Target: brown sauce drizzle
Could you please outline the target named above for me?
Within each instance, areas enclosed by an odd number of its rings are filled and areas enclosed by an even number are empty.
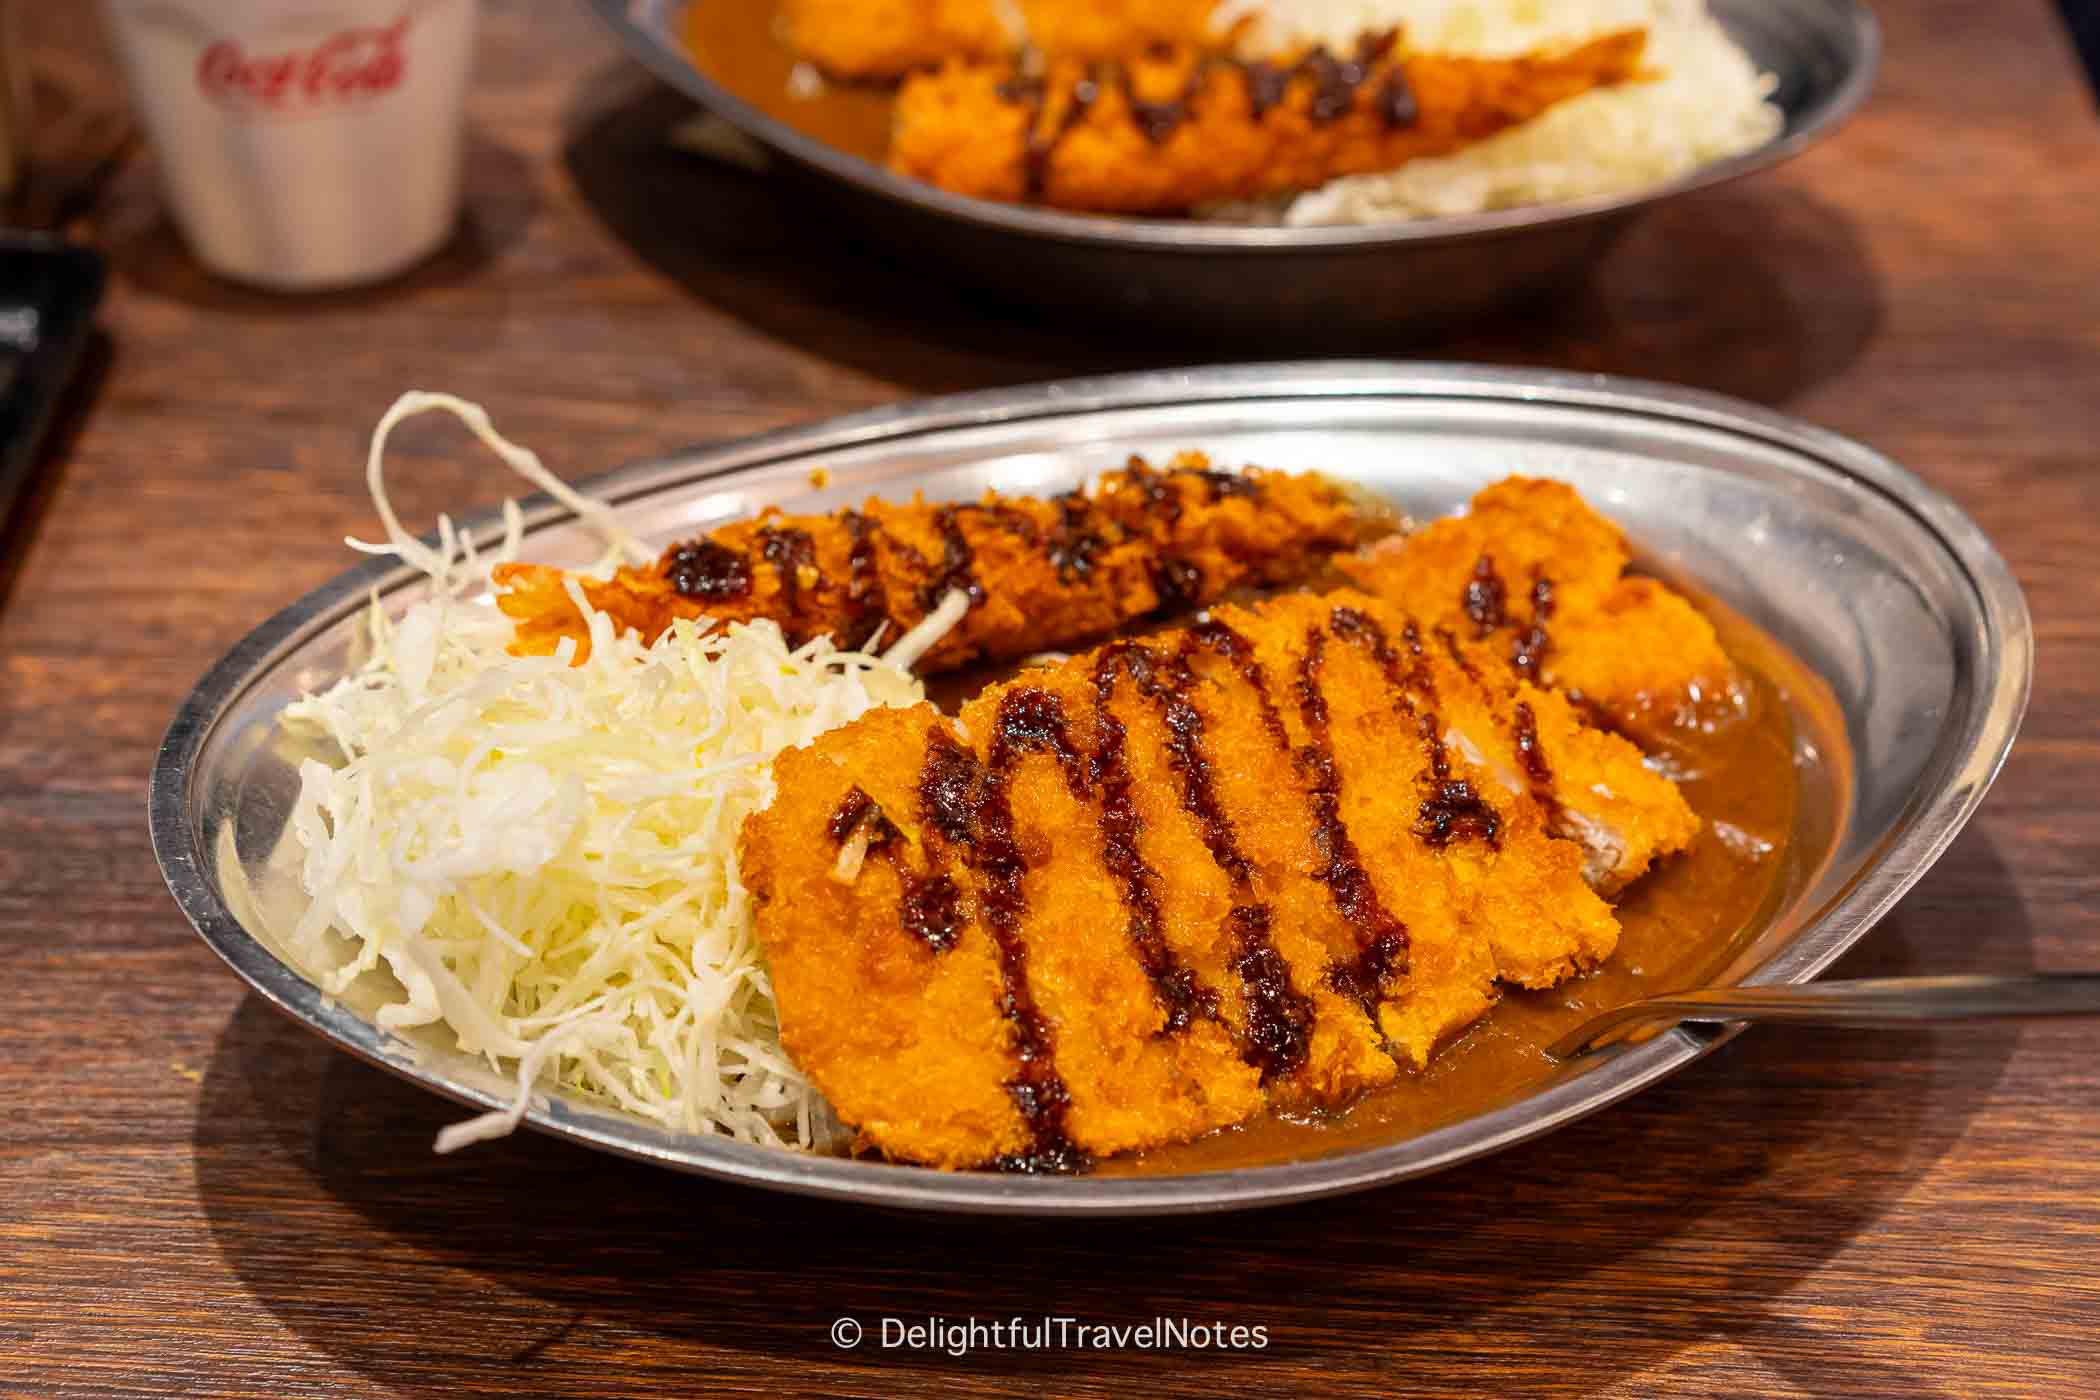
[[[1477,638],[1485,638],[1503,625],[1506,619],[1507,588],[1497,572],[1491,555],[1482,554],[1460,592],[1462,609],[1475,625]]]
[[[1205,581],[1200,567],[1170,550],[1163,549],[1147,563],[1148,576],[1157,597],[1153,615],[1164,616],[1184,611],[1203,598]],[[1204,478],[1225,473],[1172,471],[1160,472],[1135,455],[1126,462],[1126,475],[1143,500],[1145,513],[1160,522],[1169,535],[1181,521],[1187,508],[1174,478],[1190,474]],[[1206,482],[1211,501],[1217,500],[1219,488],[1215,482]]]
[[[1338,59],[1325,48],[1317,48],[1301,62],[1300,70],[1312,78],[1314,86],[1308,117],[1314,125],[1327,125],[1346,114],[1354,104],[1356,92],[1369,74],[1362,64]]]
[[[1561,805],[1556,794],[1554,778],[1539,741],[1534,713],[1528,703],[1520,701],[1514,706],[1512,731],[1518,756],[1529,780],[1532,795],[1546,813],[1549,827],[1557,822],[1561,813]]]
[[[778,571],[786,611],[792,619],[799,620],[801,593],[801,571],[806,568],[815,573],[815,552],[812,537],[802,529],[763,527],[758,532],[761,557]]]
[[[960,906],[960,891],[950,876],[944,872],[922,880],[900,869],[904,889],[900,904],[900,916],[905,929],[938,953],[947,951],[958,942],[965,923]]]
[[[936,730],[929,743],[919,782],[920,812],[925,823],[948,843],[966,847],[972,838],[971,816],[979,776],[977,759],[945,734]]]
[[[1204,578],[1199,567],[1187,559],[1171,554],[1164,554],[1152,561],[1149,570],[1149,577],[1159,601],[1154,608],[1155,615],[1164,616],[1184,611],[1195,604],[1203,596]]]
[[[1442,850],[1456,840],[1478,839],[1491,848],[1499,847],[1501,819],[1498,813],[1482,799],[1468,780],[1437,780],[1430,796],[1423,802],[1413,832],[1429,846]]]
[[[1058,523],[1048,542],[1047,556],[1057,571],[1061,582],[1068,584],[1083,583],[1091,577],[1098,554],[1110,545],[1108,539],[1091,527],[1092,504],[1081,491],[1071,491],[1055,497],[1054,502],[1059,512]]]
[[[1236,906],[1227,919],[1237,938],[1231,968],[1241,980],[1246,1004],[1246,1059],[1260,1070],[1263,1083],[1297,1072],[1308,1060],[1316,1009],[1291,983],[1288,964],[1271,939],[1271,915],[1268,906],[1256,904]]]
[[[1031,752],[1048,752],[1057,759],[1067,787],[1076,802],[1087,803],[1092,799],[1086,764],[1072,743],[1060,699],[1045,691],[1031,687],[1012,691],[1003,700],[998,713],[996,742],[1005,741],[1015,758]]]
[[[1511,730],[1518,754],[1528,777],[1532,795],[1544,810],[1549,826],[1558,822],[1562,811],[1554,786],[1553,777],[1538,740],[1535,717],[1529,705],[1520,701],[1514,707]],[[1439,628],[1438,633],[1453,661],[1468,678],[1477,685],[1481,680],[1479,673],[1449,630]]]
[[[1005,79],[995,89],[998,99],[1005,104],[1024,106],[1030,109],[1024,127],[1032,143],[1034,133],[1040,121],[1046,98],[1046,85],[1040,77],[1024,75]]]
[[[1220,620],[1213,617],[1204,617],[1188,630],[1191,643],[1210,650],[1231,664],[1256,698],[1265,730],[1286,758],[1293,753],[1282,717],[1270,694],[1265,669],[1255,655],[1252,642]]]
[[[1228,498],[1242,498],[1259,501],[1263,495],[1260,482],[1244,473],[1211,469],[1203,469],[1196,473],[1208,488],[1210,504],[1217,504]]]
[[[851,789],[827,823],[827,835],[835,846],[842,846],[865,826],[869,833],[866,856],[888,860],[902,886],[899,914],[903,928],[938,954],[956,945],[966,921],[961,912],[959,888],[945,871],[921,877],[896,859],[896,848],[901,832],[867,793],[857,786]]]
[[[827,823],[827,836],[833,845],[843,845],[873,813],[882,825],[872,834],[868,850],[872,853],[896,835],[896,829],[866,792],[856,785],[848,793]]]
[[[1264,1081],[1296,1072],[1308,1059],[1315,1008],[1290,983],[1288,966],[1270,939],[1270,911],[1264,904],[1249,902],[1236,906],[1228,918],[1237,940],[1231,966],[1244,987],[1247,1060],[1262,1070]],[[1205,845],[1242,899],[1251,899],[1253,871],[1217,793],[1211,761],[1204,747],[1205,720],[1189,698],[1197,680],[1188,663],[1192,643],[1184,640],[1182,652],[1167,665],[1168,683],[1159,684],[1156,669],[1148,676],[1132,675],[1141,693],[1153,701],[1167,730],[1169,759],[1182,778],[1182,805],[1197,823]]]
[[[1045,189],[1050,155],[1062,138],[1062,130],[1046,140],[1040,130],[1047,102],[1046,83],[1040,77],[1027,76],[1003,80],[995,90],[1000,102],[1025,107],[1023,158],[1026,198],[1039,201]]]
[[[1203,841],[1219,867],[1235,884],[1244,886],[1252,880],[1252,865],[1240,850],[1230,821],[1215,790],[1210,761],[1203,748],[1204,718],[1187,697],[1196,680],[1183,657],[1168,658],[1141,644],[1125,644],[1105,650],[1097,678],[1112,681],[1115,659],[1123,659],[1138,693],[1153,704],[1167,733],[1167,748],[1172,768],[1182,777],[1181,805],[1197,823]]]
[[[969,511],[981,514],[996,528],[1031,546],[1041,545],[1042,537],[1036,523],[1029,515],[1008,501],[994,500],[989,502],[959,506],[957,511]]]
[[[875,537],[879,530],[877,523],[859,511],[849,509],[841,512],[840,518],[850,537],[846,607],[851,619],[841,635],[841,644],[850,650],[858,650],[868,645],[888,620],[888,610],[883,598],[877,567]]]
[[[1359,89],[1368,80],[1373,66],[1391,51],[1397,39],[1397,30],[1363,37],[1353,57],[1341,60],[1324,46],[1317,47],[1293,68],[1289,76],[1308,75],[1313,81],[1313,95],[1306,115],[1314,125],[1326,125],[1348,114],[1354,107]],[[1392,127],[1411,126],[1416,114],[1380,100],[1376,104],[1377,113]],[[1394,68],[1393,75],[1405,86],[1400,68]]]
[[[1184,505],[1181,493],[1171,479],[1178,473],[1158,471],[1141,457],[1133,456],[1126,461],[1125,475],[1142,497],[1148,514],[1170,527],[1178,525],[1184,515]]]
[[[1046,189],[1051,158],[1063,141],[1085,118],[1099,98],[1102,84],[1097,70],[1090,67],[1084,76],[1075,81],[1067,96],[1066,104],[1054,130],[1046,134],[1041,129],[1045,98],[1044,86],[1040,80],[1032,80],[1032,110],[1027,124],[1028,138],[1024,154],[1027,192],[1030,199],[1040,199]]]
[[[1265,61],[1254,61],[1241,65],[1251,116],[1258,122],[1264,119],[1268,112],[1280,105],[1286,97],[1291,73]]]
[[[1210,757],[1203,753],[1203,715],[1183,696],[1197,681],[1188,661],[1200,648],[1215,653],[1236,671],[1260,708],[1262,724],[1283,755],[1292,747],[1251,641],[1212,616],[1193,624],[1171,664],[1169,684],[1157,683],[1157,653],[1131,643],[1130,655],[1141,653],[1145,676],[1131,672],[1139,693],[1161,707],[1170,738],[1170,756],[1182,774],[1182,808],[1197,821],[1205,847],[1244,897],[1252,886],[1253,866],[1247,861],[1214,787]],[[1245,992],[1245,1042],[1240,1053],[1267,1078],[1291,1074],[1307,1060],[1312,1034],[1312,1004],[1290,985],[1289,968],[1269,938],[1267,909],[1250,900],[1228,914],[1235,937],[1232,966]]]
[[[750,563],[743,555],[708,538],[677,545],[670,551],[666,578],[673,589],[683,596],[709,600],[744,597],[751,589]]]
[[[1403,636],[1418,665],[1406,671],[1382,626],[1375,619],[1353,608],[1339,608],[1331,615],[1330,628],[1337,637],[1356,642],[1367,651],[1380,668],[1399,716],[1414,723],[1429,766],[1429,794],[1422,803],[1413,832],[1428,845],[1441,850],[1456,840],[1477,839],[1492,848],[1499,845],[1501,818],[1467,779],[1453,779],[1448,751],[1442,739],[1442,721],[1433,708],[1437,700],[1429,673],[1419,663],[1421,644],[1415,625],[1408,621]],[[1427,709],[1416,704],[1418,695]]]
[[[1192,971],[1180,964],[1164,937],[1164,918],[1157,899],[1158,873],[1144,861],[1138,845],[1142,823],[1132,801],[1132,777],[1125,759],[1127,728],[1110,711],[1118,670],[1127,666],[1142,692],[1149,651],[1128,644],[1103,650],[1094,670],[1095,710],[1098,736],[1089,771],[1099,791],[1098,825],[1103,865],[1118,883],[1129,918],[1128,935],[1165,1018],[1161,1034],[1172,1035],[1185,1031],[1198,1015],[1216,1017],[1216,993],[1198,986]]]
[[[1035,1003],[1027,978],[1027,946],[1021,934],[1027,904],[1023,884],[1027,866],[1016,841],[1007,787],[1012,767],[1027,752],[1064,742],[1062,714],[1055,697],[1034,688],[1011,691],[1001,702],[991,741],[989,762],[980,772],[974,759],[957,749],[957,768],[965,766],[977,780],[969,825],[974,828],[973,861],[980,875],[980,907],[999,951],[1003,1013],[1016,1029],[1017,1074],[1007,1087],[1033,1136],[1029,1151],[999,1160],[1001,1170],[1029,1173],[1070,1173],[1090,1167],[1091,1157],[1071,1141],[1064,1127],[1071,1095],[1055,1065],[1051,1030]],[[936,731],[934,747],[954,747],[952,741]],[[1070,746],[1064,743],[1058,759],[1063,763]]]
[[[1328,977],[1336,990],[1359,1001],[1375,1019],[1377,1001],[1388,980],[1407,971],[1408,937],[1404,924],[1386,909],[1372,884],[1340,813],[1341,783],[1329,732],[1329,711],[1318,681],[1324,662],[1327,633],[1316,626],[1308,630],[1296,685],[1301,715],[1311,739],[1296,755],[1296,762],[1309,787],[1316,849],[1324,864],[1313,874],[1330,889],[1337,908],[1350,921],[1358,936],[1361,952],[1351,964],[1332,968]]]
[[[1412,128],[1419,121],[1420,110],[1418,101],[1402,66],[1395,65],[1389,72],[1375,99],[1377,112],[1387,127],[1396,130]]]
[[[1314,1012],[1311,1002],[1290,985],[1288,966],[1270,939],[1270,910],[1252,898],[1253,866],[1237,844],[1237,837],[1216,791],[1212,765],[1204,746],[1205,720],[1188,696],[1198,682],[1188,663],[1192,643],[1184,640],[1182,653],[1167,658],[1139,644],[1123,644],[1105,653],[1097,671],[1097,695],[1105,723],[1114,723],[1106,708],[1118,662],[1129,672],[1136,691],[1156,708],[1166,732],[1170,766],[1180,775],[1182,808],[1196,823],[1203,843],[1242,901],[1228,916],[1236,940],[1230,966],[1242,982],[1245,1003],[1244,1058],[1261,1070],[1264,1081],[1295,1072],[1308,1059]]]
[[[1551,646],[1546,624],[1551,620],[1555,604],[1554,590],[1551,581],[1542,575],[1536,575],[1531,590],[1532,612],[1530,626],[1513,639],[1511,657],[1513,668],[1525,679],[1538,683],[1541,663]]]
[[[959,508],[951,506],[938,509],[934,517],[936,526],[943,538],[943,560],[921,588],[919,600],[922,611],[930,613],[950,590],[959,589],[965,592],[972,608],[980,606],[988,595],[974,575],[974,555],[961,527]]]
[[[1424,656],[1424,648],[1417,624],[1410,618],[1403,623],[1402,639],[1416,665],[1410,675],[1410,682],[1434,704],[1435,698],[1435,687]]]
[[[1191,102],[1201,90],[1209,70],[1208,62],[1200,62],[1195,66],[1178,95],[1164,102],[1150,102],[1138,96],[1131,73],[1126,68],[1121,75],[1122,87],[1134,121],[1150,143],[1156,146],[1164,145],[1191,114]]]
[[[1426,669],[1405,670],[1382,625],[1374,618],[1352,607],[1339,607],[1330,614],[1329,626],[1335,637],[1353,642],[1365,650],[1379,667],[1393,698],[1396,710],[1405,718],[1422,719],[1415,702],[1417,692],[1433,707],[1435,700],[1433,683]],[[1440,776],[1448,767],[1441,740],[1435,737],[1440,727],[1433,724],[1427,728],[1428,759]],[[1413,656],[1420,657],[1419,637],[1411,621],[1403,634]]]
[[[1474,624],[1476,639],[1483,639],[1503,627],[1516,625],[1509,613],[1507,586],[1497,572],[1492,557],[1483,553],[1461,591],[1461,607]],[[1521,677],[1536,682],[1539,678],[1539,668],[1551,644],[1547,627],[1555,608],[1555,590],[1551,580],[1535,570],[1529,595],[1531,612],[1529,624],[1515,635],[1511,644],[1511,663]]]
[[[1439,627],[1436,634],[1446,647],[1449,657],[1457,667],[1468,679],[1476,684],[1480,684],[1481,678],[1477,669],[1461,648],[1456,637],[1449,629]]]

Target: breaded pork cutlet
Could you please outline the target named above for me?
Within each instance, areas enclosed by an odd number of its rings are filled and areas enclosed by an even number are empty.
[[[1163,215],[1221,201],[1257,199],[1315,188],[1339,177],[1392,169],[1417,158],[1447,154],[1527,121],[1571,97],[1639,77],[1646,33],[1638,29],[1612,33],[1570,50],[1494,59],[1396,52],[1389,35],[1345,59],[1321,49],[1273,63],[1241,61],[1190,47],[1135,50],[1115,64],[1053,59],[1041,74],[1007,63],[956,62],[906,79],[897,100],[890,154],[892,169],[962,195],[1091,212]]]
[[[1219,0],[1018,0],[1029,46],[1047,58],[1098,62],[1155,47],[1168,46],[1215,48],[1232,40],[1232,31],[1219,29],[1212,20]]]
[[[788,42],[800,56],[835,78],[887,81],[952,60],[1004,62],[1026,47],[1053,58],[1094,61],[1160,44],[1204,45],[1218,40],[1209,27],[1216,0],[781,0]]]
[[[1022,39],[1003,20],[997,0],[781,0],[780,15],[787,41],[796,54],[833,79],[892,81],[911,71],[953,60],[998,61],[1017,51]]]
[[[1549,834],[1581,848],[1583,880],[1604,896],[1616,894],[1662,858],[1687,847],[1700,825],[1669,779],[1650,768],[1634,745],[1594,724],[1561,694],[1540,687],[1510,664],[1508,654],[1480,641],[1464,640],[1451,627],[1414,624],[1411,633],[1465,674],[1471,684],[1447,687],[1440,715],[1443,742],[1494,790],[1531,793]],[[1566,969],[1543,978],[1511,977],[1505,964],[1504,977],[1531,986],[1549,985]]]
[[[1183,629],[1108,645],[986,690],[951,723],[926,706],[875,712],[776,760],[777,800],[745,823],[740,852],[790,1054],[869,1144],[895,1158],[951,1167],[1077,1168],[1093,1157],[1191,1138],[1275,1105],[1336,1107],[1428,1058],[1491,1006],[1499,982],[1544,987],[1611,955],[1618,923],[1585,881],[1583,849],[1551,835],[1570,773],[1604,771],[1629,794],[1695,826],[1677,794],[1621,739],[1583,729],[1563,701],[1522,681],[1495,655],[1363,594],[1346,593],[1219,608]]]
[[[1512,477],[1479,492],[1463,515],[1436,521],[1403,538],[1392,538],[1336,563],[1358,586],[1430,623],[1504,655],[1520,672],[1563,694],[1638,740],[1734,706],[1740,683],[1711,623],[1686,600],[1656,580],[1630,573],[1631,551],[1620,529],[1591,510],[1573,489],[1559,482]]]
[[[1001,660],[1094,640],[1135,619],[1215,601],[1235,589],[1295,582],[1385,528],[1337,485],[1316,475],[1218,471],[1192,452],[1157,470],[1137,458],[1083,490],[1045,499],[988,495],[976,503],[869,503],[831,516],[787,516],[773,510],[672,548],[650,567],[621,569],[610,581],[583,579],[543,565],[509,564],[495,570],[499,607],[516,622],[519,652],[546,655],[566,636],[587,647],[587,631],[567,588],[573,580],[594,607],[651,642],[679,618],[774,619],[793,645],[826,634],[846,649],[896,639],[930,615],[952,591],[966,595],[970,609],[917,667],[928,674],[983,660]]]

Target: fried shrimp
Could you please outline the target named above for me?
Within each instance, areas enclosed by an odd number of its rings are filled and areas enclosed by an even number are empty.
[[[846,649],[871,645],[879,632],[893,641],[927,619],[953,594],[967,599],[968,611],[919,663],[922,674],[1091,641],[1132,620],[1215,601],[1235,589],[1292,583],[1380,530],[1379,518],[1323,477],[1262,471],[1218,472],[1199,454],[1185,454],[1159,470],[1137,459],[1081,490],[1050,498],[988,496],[975,503],[870,503],[829,516],[789,516],[771,511],[674,547],[650,566],[622,568],[611,580],[583,579],[546,566],[509,564],[495,570],[499,606],[515,622],[521,652],[547,654],[566,636],[587,647],[587,629],[568,588],[579,587],[590,605],[649,642],[681,617],[725,623],[763,617],[778,621],[793,645],[826,634]]]
[[[1224,201],[1256,199],[1315,188],[1342,176],[1389,170],[1419,157],[1445,155],[1532,119],[1563,100],[1639,77],[1646,33],[1637,29],[1609,34],[1570,50],[1491,59],[1397,52],[1389,35],[1342,59],[1322,48],[1279,62],[1246,61],[1190,47],[1141,50],[1113,63],[1054,58],[1040,76],[1011,62],[956,61],[906,79],[897,99],[890,155],[891,168],[960,194],[1088,212],[1164,215]]]

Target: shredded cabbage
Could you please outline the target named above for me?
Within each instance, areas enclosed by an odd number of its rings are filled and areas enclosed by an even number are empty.
[[[490,556],[443,518],[435,551],[406,534],[386,499],[380,463],[387,432],[405,416],[438,408],[456,414],[517,471],[562,499],[608,540],[608,559],[650,556],[599,504],[573,495],[526,452],[498,436],[479,407],[446,395],[405,394],[376,429],[367,474],[388,541],[355,548],[402,557],[431,575],[430,595],[391,621],[374,598],[368,617],[370,657],[355,673],[288,709],[286,722],[319,727],[342,749],[342,766],[305,761],[292,820],[308,906],[289,938],[332,995],[384,963],[406,995],[379,1010],[378,1024],[392,1030],[443,1024],[464,1051],[515,1077],[510,1106],[444,1129],[435,1143],[440,1153],[514,1130],[537,1088],[557,1087],[678,1130],[772,1145],[821,1146],[835,1127],[825,1103],[781,1049],[775,1005],[735,854],[741,820],[773,797],[770,758],[878,705],[910,705],[924,696],[905,659],[839,651],[825,638],[792,650],[768,620],[716,630],[682,621],[651,646],[618,629],[569,585],[590,629],[589,658],[576,665],[571,641],[550,657],[511,656],[512,626],[487,599],[488,565],[514,556],[522,533],[517,508],[506,503],[504,539]],[[348,938],[353,957],[330,956],[328,929]],[[931,643],[914,628],[912,656]]]

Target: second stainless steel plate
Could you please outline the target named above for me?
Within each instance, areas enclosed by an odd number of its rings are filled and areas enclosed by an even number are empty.
[[[1224,335],[1297,343],[1351,336],[1348,345],[1446,324],[1521,294],[1571,284],[1641,210],[1680,195],[1771,167],[1828,135],[1863,101],[1873,81],[1881,39],[1872,13],[1858,0],[1708,0],[1715,17],[1775,85],[1771,99],[1785,117],[1782,132],[1760,147],[1644,189],[1556,204],[1375,225],[1288,228],[1075,214],[963,197],[896,174],[809,137],[744,101],[692,62],[680,37],[689,4],[740,4],[749,0],[591,0],[599,15],[635,59],[784,158],[786,173],[808,177],[864,234],[942,278],[962,278],[1054,317],[1114,318],[1189,337]]]
[[[1780,639],[1829,684],[1856,777],[1796,839],[1809,851],[1775,910],[1722,976],[1752,982],[1806,981],[1865,933],[1927,868],[1971,814],[2011,744],[2026,700],[2033,641],[2023,599],[2000,557],[1953,503],[1871,450],[1781,416],[1709,395],[1601,378],[1420,365],[1292,364],[1130,376],[931,401],[630,466],[592,484],[637,531],[660,543],[772,503],[803,511],[923,489],[932,498],[1059,490],[1138,451],[1157,456],[1196,446],[1224,462],[1331,471],[1419,515],[1441,513],[1510,471],[1564,478],[1629,530],[1656,567],[1691,582]],[[284,704],[344,672],[370,590],[398,611],[420,594],[420,576],[387,560],[353,570],[260,626],[207,674],[172,723],[154,770],[150,821],[169,886],[200,933],[264,998],[346,1049],[465,1104],[496,1105],[505,1086],[445,1045],[383,1034],[354,995],[330,1000],[276,952],[272,931],[297,898],[277,853],[296,782],[295,759],[275,723]],[[1519,1098],[1422,1135],[1286,1165],[1161,1177],[1042,1179],[963,1174],[801,1155],[673,1134],[587,1104],[554,1099],[531,1113],[533,1126],[583,1143],[685,1170],[782,1189],[900,1206],[1032,1214],[1139,1214],[1231,1209],[1333,1194],[1434,1171],[1551,1130],[1683,1067],[1717,1042],[1713,1033],[1685,1030],[1585,1058]],[[529,505],[528,556],[557,564],[592,558],[596,546],[557,507]]]

